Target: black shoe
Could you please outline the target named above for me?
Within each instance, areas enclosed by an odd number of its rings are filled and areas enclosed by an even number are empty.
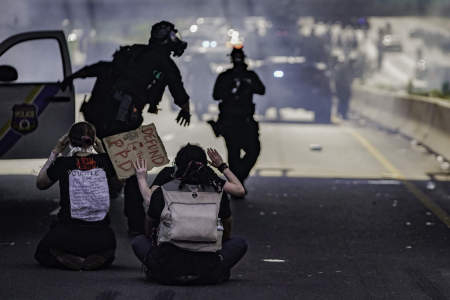
[[[218,127],[217,122],[213,120],[210,120],[206,122],[211,126],[215,136],[217,137],[221,136],[220,135]]]

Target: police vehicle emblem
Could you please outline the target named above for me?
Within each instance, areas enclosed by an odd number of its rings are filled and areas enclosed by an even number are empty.
[[[23,134],[27,134],[33,132],[37,128],[38,124],[37,114],[36,107],[31,104],[19,104],[13,106],[13,115],[11,125],[12,128],[18,132]]]

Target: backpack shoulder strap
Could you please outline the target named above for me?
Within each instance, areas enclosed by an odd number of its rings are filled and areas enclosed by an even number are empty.
[[[167,205],[174,201],[187,202],[192,202],[191,198],[200,200],[201,202],[204,201],[205,197],[196,197],[200,194],[204,195],[208,194],[208,201],[214,201],[219,207],[222,197],[223,191],[219,193],[216,192],[213,187],[207,187],[203,188],[199,185],[195,185],[185,184],[181,185],[181,180],[175,179],[161,186],[163,193],[166,206]],[[187,197],[185,196],[190,195]]]

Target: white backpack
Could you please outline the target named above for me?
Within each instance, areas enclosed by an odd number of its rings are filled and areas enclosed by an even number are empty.
[[[223,192],[218,193],[211,187],[207,187],[203,189],[198,185],[192,185],[184,184],[180,190],[180,180],[174,180],[161,187],[162,189],[165,202],[165,206],[161,214],[158,232],[158,245],[164,242],[168,242],[187,250],[201,252],[215,252],[221,249],[222,243],[223,227],[218,216]]]

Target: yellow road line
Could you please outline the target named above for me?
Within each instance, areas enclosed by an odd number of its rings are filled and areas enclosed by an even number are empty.
[[[35,98],[41,91],[44,86],[43,85],[40,85],[33,87],[31,91],[27,96],[24,101],[24,103],[28,104],[32,102]],[[0,132],[0,137],[2,137],[10,127],[12,119],[10,119],[1,127]]]
[[[442,209],[439,205],[432,200],[419,189],[412,183],[406,179],[406,177],[394,166],[366,139],[355,130],[351,129],[348,129],[352,136],[362,144],[370,154],[374,157],[392,174],[394,179],[400,180],[406,187],[425,207],[431,211],[450,229],[450,220],[449,216],[446,211]]]

